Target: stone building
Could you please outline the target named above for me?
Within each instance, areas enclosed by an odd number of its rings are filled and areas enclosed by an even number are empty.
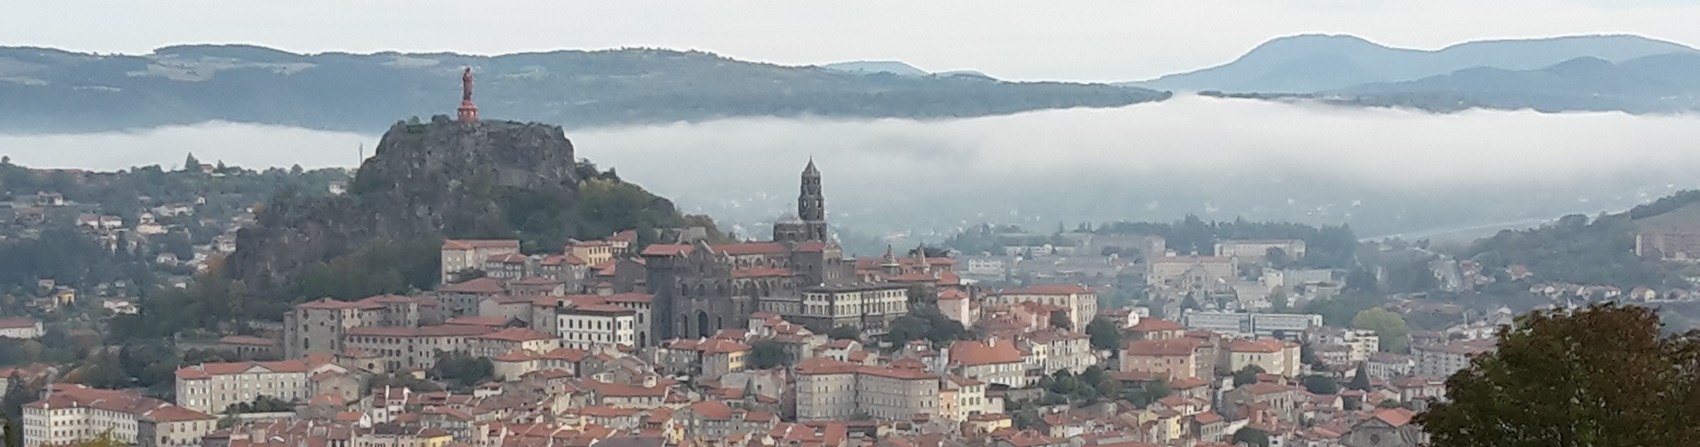
[[[251,402],[264,395],[286,401],[308,398],[316,394],[315,384],[310,378],[319,373],[328,372],[347,373],[347,368],[329,362],[330,356],[319,356],[316,360],[291,360],[268,362],[207,363],[178,369],[175,373],[175,392],[177,405],[196,411],[215,414],[224,412],[231,404]]]
[[[389,295],[382,295],[351,302],[327,298],[300,304],[284,316],[284,357],[298,358],[317,353],[342,354],[347,346],[343,344],[344,337],[350,329],[362,327],[413,327],[441,322],[443,318],[437,301],[426,298]]]
[[[199,444],[202,436],[216,429],[216,417],[143,396],[134,392],[91,388],[79,385],[53,384],[43,399],[23,405],[22,438],[24,447],[38,447],[46,445],[71,445],[106,434],[119,444],[149,447],[181,447]]]
[[[1067,313],[1073,330],[1083,330],[1097,315],[1097,295],[1093,290],[1079,285],[1041,285],[1021,288],[1004,290],[986,297],[985,304],[996,305],[1011,305],[1032,302],[1063,307]]]
[[[890,323],[908,313],[908,287],[901,284],[858,284],[827,285],[803,288],[800,297],[772,296],[760,300],[760,310],[782,316],[785,320],[799,323],[813,332],[826,333],[837,327],[851,327],[859,329],[865,335],[876,336],[885,334]]]
[[[483,269],[487,261],[498,255],[518,255],[520,251],[519,240],[446,240],[441,249],[440,279],[444,285],[462,281],[459,274],[466,271]]]
[[[653,295],[651,332],[655,339],[708,337],[722,329],[743,327],[749,315],[759,312],[763,299],[798,297],[805,288],[852,282],[854,264],[845,261],[842,250],[828,238],[820,174],[811,161],[803,173],[797,216],[786,216],[774,226],[773,241],[710,245],[700,241],[693,244],[652,244],[642,251],[646,267],[645,288]]]

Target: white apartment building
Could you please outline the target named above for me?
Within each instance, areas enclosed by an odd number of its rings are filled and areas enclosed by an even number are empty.
[[[148,447],[181,447],[199,444],[201,437],[216,429],[216,417],[139,395],[135,392],[99,389],[67,384],[54,384],[43,399],[23,405],[22,437],[25,447],[37,447],[45,445],[69,445],[108,434],[118,443]]]
[[[34,339],[39,338],[44,335],[43,327],[41,322],[32,318],[18,317],[12,318],[0,318],[0,338],[27,339]]]
[[[1274,339],[1248,340],[1239,339],[1230,342],[1227,346],[1230,362],[1229,366],[1232,371],[1239,371],[1254,364],[1267,373],[1296,378],[1301,372],[1303,366],[1300,357],[1300,348],[1298,344]]]
[[[1306,332],[1306,341],[1315,345],[1336,345],[1345,346],[1350,349],[1347,361],[1355,363],[1367,360],[1373,355],[1379,351],[1380,343],[1379,337],[1374,331],[1357,329],[1345,329],[1326,327],[1318,327]]]
[[[1412,349],[1414,361],[1414,369],[1413,374],[1423,376],[1447,377],[1460,370],[1469,366],[1470,357],[1495,351],[1497,340],[1491,339],[1462,340],[1441,344],[1414,346]]]
[[[1013,388],[1022,388],[1037,382],[1037,377],[1031,377],[1026,374],[1026,354],[1022,352],[1011,341],[992,338],[985,341],[958,341],[952,344],[948,350],[948,359],[947,364],[956,374],[982,382],[1000,384]]]
[[[224,412],[229,405],[251,402],[262,395],[287,401],[309,398],[315,394],[314,385],[310,379],[314,375],[328,371],[346,373],[347,369],[334,363],[324,362],[314,365],[303,359],[269,362],[249,362],[209,363],[178,369],[175,374],[176,400],[178,406],[203,413],[216,414]]]
[[[1215,246],[1216,256],[1225,257],[1233,257],[1248,262],[1262,262],[1266,257],[1270,249],[1278,249],[1284,252],[1289,259],[1294,260],[1304,258],[1306,251],[1306,245],[1303,240],[1291,239],[1282,239],[1278,240],[1227,240],[1219,241]]]
[[[1189,311],[1183,315],[1181,322],[1187,329],[1204,330],[1241,337],[1256,338],[1274,337],[1277,332],[1299,335],[1312,328],[1319,327],[1323,324],[1322,315],[1312,314],[1249,313],[1207,311]]]
[[[611,304],[586,304],[569,306],[558,311],[557,331],[564,347],[580,349],[590,351],[599,346],[623,345],[633,347],[637,347],[637,332],[636,311],[625,307]]]
[[[797,370],[797,417],[799,421],[848,420],[861,413],[875,419],[911,421],[918,415],[933,417],[942,416],[941,389],[954,386],[938,375],[910,368],[862,366],[827,358],[812,358],[801,363]],[[983,385],[963,378],[967,386],[956,386],[951,394],[958,400],[968,393],[974,406],[984,406]],[[963,402],[954,399],[949,405],[959,408]]]
[[[1044,375],[1049,375],[1060,370],[1067,370],[1073,374],[1079,374],[1089,367],[1097,363],[1097,358],[1091,349],[1088,335],[1079,332],[1054,329],[1053,330],[1033,332],[1022,336],[1029,349],[1028,359],[1037,365]]]

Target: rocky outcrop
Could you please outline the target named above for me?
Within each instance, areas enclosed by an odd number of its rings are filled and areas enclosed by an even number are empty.
[[[539,206],[535,200],[520,205],[506,199],[518,194],[560,202],[574,201],[581,177],[594,174],[580,173],[572,145],[559,126],[502,121],[456,122],[440,115],[427,124],[397,123],[384,134],[375,155],[362,164],[346,196],[307,198],[278,197],[260,212],[257,225],[238,231],[237,248],[226,264],[226,274],[244,281],[252,288],[270,289],[287,281],[290,274],[308,264],[333,259],[380,240],[414,240],[426,237],[493,236],[486,234],[465,234],[477,228],[519,228],[504,221],[513,207]],[[572,219],[571,211],[561,211],[550,217]],[[671,202],[651,197],[671,210]]]

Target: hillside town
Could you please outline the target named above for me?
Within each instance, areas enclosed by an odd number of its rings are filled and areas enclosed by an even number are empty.
[[[1268,294],[1303,294],[1338,286],[1332,272],[1267,269],[1255,287],[1242,286],[1241,267],[1270,265],[1269,253],[1303,254],[1304,241],[1224,241],[1212,256],[1175,255],[1154,235],[1137,238],[1143,253],[1143,285],[1155,297],[1233,296],[1255,288],[1257,297],[1154,317],[1147,306],[1108,306],[1093,286],[1062,281],[996,288],[996,256],[930,256],[928,246],[871,257],[847,257],[829,235],[820,172],[812,162],[803,170],[797,211],[778,218],[769,240],[713,244],[681,232],[675,239],[642,246],[634,229],[541,252],[523,252],[518,240],[446,240],[440,250],[439,288],[410,295],[380,295],[350,301],[322,298],[297,304],[266,334],[228,336],[204,345],[242,360],[185,364],[176,369],[169,398],[48,381],[39,399],[22,405],[25,447],[63,445],[101,435],[139,446],[393,445],[402,446],[839,446],[979,445],[1018,447],[1073,446],[1218,446],[1263,439],[1263,445],[1326,446],[1421,445],[1423,436],[1410,420],[1433,399],[1444,399],[1442,379],[1493,346],[1492,329],[1510,315],[1493,314],[1479,330],[1408,334],[1409,353],[1393,353],[1375,331],[1325,325],[1320,315],[1269,311]],[[0,335],[16,338],[41,337],[41,322],[13,317],[0,322]],[[8,380],[37,383],[55,373],[50,367],[7,370]]]
[[[1693,280],[1628,287],[1568,282],[1558,270],[1501,260],[1503,267],[1394,241],[1361,242],[1346,229],[1277,224],[1189,222],[1043,234],[986,225],[942,246],[887,246],[882,254],[857,256],[842,248],[828,219],[824,170],[811,158],[801,170],[795,207],[769,222],[771,234],[757,239],[730,237],[697,220],[662,229],[647,222],[547,245],[534,238],[448,238],[424,254],[390,239],[356,250],[343,247],[299,269],[319,275],[312,287],[276,288],[291,301],[256,299],[225,269],[240,250],[261,266],[285,263],[254,252],[303,251],[303,246],[253,246],[254,228],[299,215],[299,185],[262,190],[287,198],[243,206],[251,197],[125,198],[122,211],[69,200],[56,191],[12,198],[9,241],[89,241],[116,264],[63,283],[47,274],[8,292],[0,329],[0,387],[25,447],[81,446],[99,442],[144,447],[1214,447],[1415,447],[1430,443],[1418,415],[1449,400],[1447,379],[1498,348],[1499,337],[1530,309],[1574,309],[1587,302],[1688,303]],[[435,129],[476,139],[485,131],[541,132],[515,123],[483,127],[472,99],[472,72],[466,68],[457,116],[396,125],[394,132],[424,136]],[[1692,259],[1697,231],[1661,218],[1635,234],[1635,256],[1661,261]],[[340,200],[312,211],[357,205],[344,172],[321,173],[310,195]],[[178,175],[195,181],[256,174],[190,159]],[[553,173],[590,190],[619,180],[592,168]],[[307,247],[334,225],[285,227],[279,239]],[[531,173],[493,170],[476,179],[526,185]],[[1534,301],[1513,307],[1481,296],[1506,288]],[[453,223],[426,204],[405,212]],[[144,279],[162,291],[132,301]],[[127,334],[159,334],[160,340],[126,340]],[[1212,231],[1199,237],[1176,226]]]

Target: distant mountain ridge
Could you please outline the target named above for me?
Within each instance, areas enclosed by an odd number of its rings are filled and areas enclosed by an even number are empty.
[[[459,99],[459,73],[462,66],[472,66],[477,76],[476,100],[486,117],[557,124],[567,128],[667,123],[732,117],[947,118],[995,115],[1056,108],[1113,107],[1167,98],[1167,92],[1094,84],[1050,82],[1008,82],[977,76],[876,76],[818,67],[797,67],[739,61],[704,52],[645,49],[567,51],[481,56],[448,53],[298,54],[254,45],[186,45],[161,48],[148,55],[101,55],[31,47],[0,48],[0,132],[82,132],[118,130],[219,120],[336,130],[375,131],[385,129],[399,116],[428,116],[453,110]]]
[[[1432,51],[1389,47],[1354,36],[1309,34],[1276,38],[1260,45],[1230,63],[1194,71],[1163,76],[1153,80],[1125,83],[1131,86],[1170,90],[1275,93],[1312,93],[1344,89],[1365,84],[1404,82],[1481,67],[1509,70],[1537,70],[1581,57],[1591,57],[1614,63],[1656,55],[1676,53],[1700,53],[1694,48],[1671,42],[1630,35],[1569,36],[1533,39],[1471,41]]]

